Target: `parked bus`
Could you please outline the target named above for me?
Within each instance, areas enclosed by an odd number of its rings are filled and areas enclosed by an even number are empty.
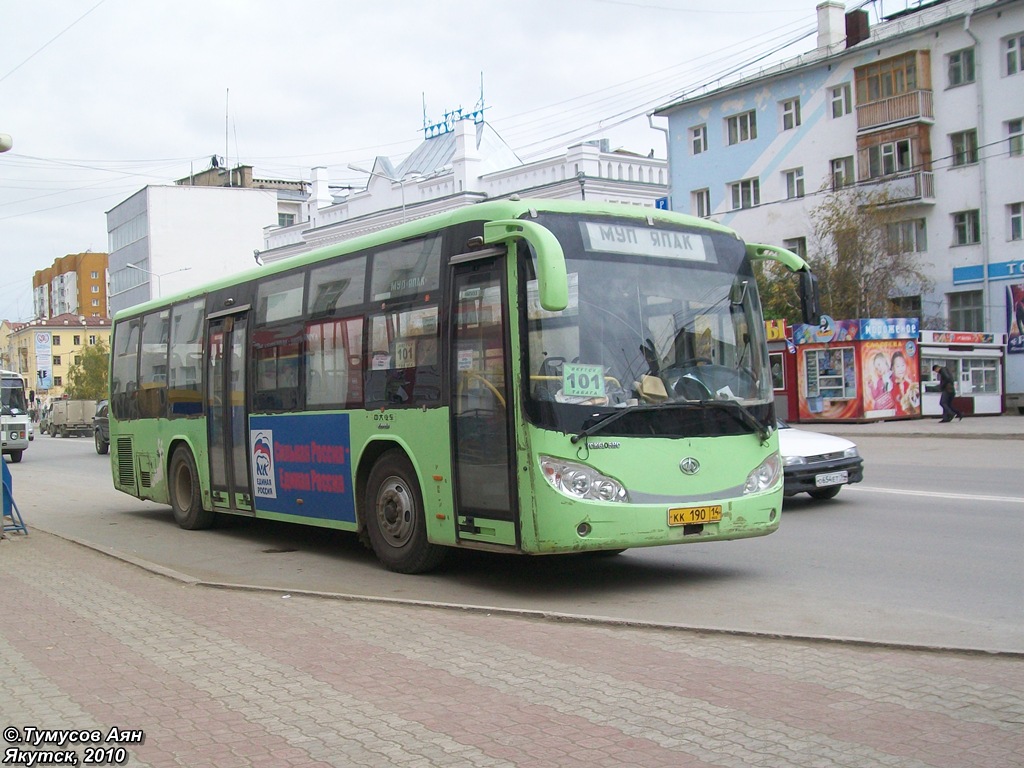
[[[432,569],[452,547],[533,554],[571,553],[761,536],[778,527],[783,485],[764,325],[751,262],[770,257],[799,272],[808,316],[815,314],[815,278],[798,256],[773,246],[745,245],[733,231],[712,222],[666,211],[584,202],[506,200],[469,206],[297,256],[187,293],[123,310],[113,322],[109,425],[113,483],[127,494],[171,505],[177,523],[188,530],[210,527],[218,514],[243,515],[359,532],[387,569],[409,573]]]
[[[16,463],[21,461],[23,453],[29,446],[30,432],[28,401],[26,394],[25,380],[22,374],[12,371],[0,370],[0,430],[2,441],[2,454],[10,456],[11,462]]]

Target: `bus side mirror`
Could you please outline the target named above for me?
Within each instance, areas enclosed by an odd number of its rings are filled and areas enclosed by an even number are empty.
[[[547,229],[534,222],[517,219],[485,222],[484,227],[484,240],[487,245],[517,239],[524,239],[533,249],[537,258],[537,271],[540,306],[545,310],[555,312],[563,311],[568,306],[568,287],[567,272],[563,250],[556,237]]]
[[[801,308],[803,323],[810,325],[817,325],[820,321],[821,312],[818,279],[809,269],[799,271],[800,284],[799,288]]]

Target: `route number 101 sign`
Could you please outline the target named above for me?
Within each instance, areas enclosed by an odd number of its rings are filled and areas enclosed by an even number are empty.
[[[572,363],[564,363],[563,368],[563,392],[565,396],[591,398],[604,397],[606,393],[605,387],[604,370],[603,366],[597,365],[583,365]]]

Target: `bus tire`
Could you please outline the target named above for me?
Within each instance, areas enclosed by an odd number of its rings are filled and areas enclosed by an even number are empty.
[[[444,547],[430,543],[427,538],[422,496],[412,464],[402,451],[393,449],[384,453],[374,465],[368,477],[364,508],[367,529],[373,551],[383,566],[390,571],[409,574],[426,572],[436,568],[444,558],[446,551]]]
[[[176,523],[183,529],[194,530],[209,528],[213,523],[215,515],[212,511],[205,510],[202,505],[199,475],[191,451],[183,444],[174,451],[170,464],[168,487],[171,505]]]

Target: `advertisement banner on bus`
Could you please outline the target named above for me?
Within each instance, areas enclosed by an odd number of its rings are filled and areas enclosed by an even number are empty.
[[[356,520],[350,461],[349,417],[346,413],[314,416],[253,416],[250,420],[250,449],[255,506],[262,511],[352,522]]]

